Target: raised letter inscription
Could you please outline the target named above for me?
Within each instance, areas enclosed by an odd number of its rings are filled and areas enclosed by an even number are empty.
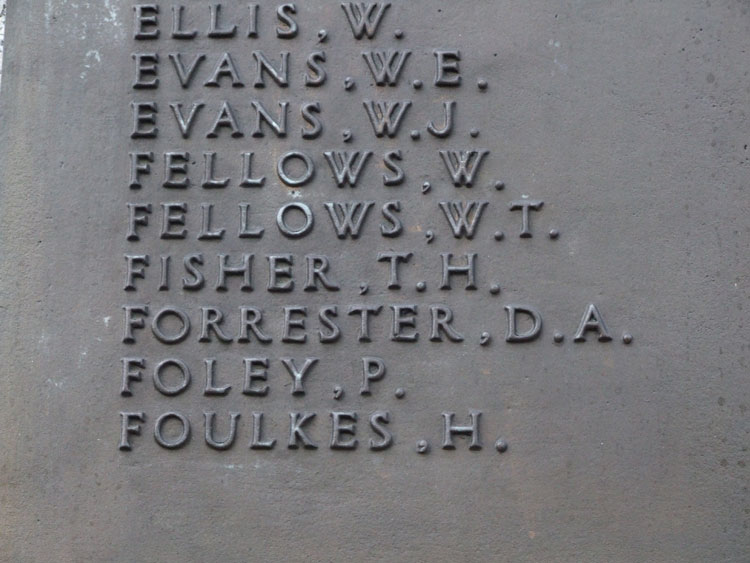
[[[554,199],[561,194],[528,179],[506,186],[502,131],[482,130],[503,107],[492,92],[502,84],[491,53],[465,48],[461,38],[477,25],[468,14],[448,24],[433,45],[420,44],[400,22],[408,7],[387,2],[340,2],[341,9],[322,13],[306,3],[238,6],[217,2],[204,6],[141,4],[134,6],[129,75],[121,86],[132,98],[121,112],[131,125],[123,160],[122,252],[111,264],[120,271],[122,345],[116,380],[124,404],[118,415],[119,448],[133,457],[151,435],[161,454],[183,448],[268,450],[273,455],[313,455],[324,447],[343,455],[383,452],[399,447],[422,454],[505,453],[502,380],[527,376],[528,363],[512,355],[577,354],[619,345],[612,335],[622,320],[610,314],[606,295],[595,289],[562,308],[546,294],[552,287],[526,275],[565,255]],[[480,434],[503,448],[482,448]],[[494,68],[493,80],[476,71]],[[630,332],[620,344],[633,342]]]

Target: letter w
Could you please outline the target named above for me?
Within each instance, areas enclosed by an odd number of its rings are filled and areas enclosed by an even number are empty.
[[[401,122],[407,110],[411,105],[411,101],[387,102],[380,101],[374,102],[364,99],[363,104],[366,110],[377,137],[383,137],[384,134],[390,137],[394,137],[398,131]]]
[[[361,39],[365,33],[370,40],[374,37],[381,20],[387,10],[390,6],[390,2],[382,3],[348,2],[340,4],[346,15],[352,29],[355,39]]]
[[[476,228],[479,222],[483,211],[489,202],[485,201],[475,201],[463,202],[453,201],[451,202],[440,202],[439,204],[443,211],[452,229],[455,238],[461,238],[465,235],[467,239],[472,239]]]
[[[400,50],[376,50],[363,52],[362,54],[378,86],[384,86],[388,85],[393,86],[397,85],[398,79],[405,63],[411,52],[410,50],[401,51]]]
[[[337,234],[338,238],[345,239],[349,233],[352,239],[358,238],[361,229],[365,218],[374,204],[371,200],[364,202],[351,202],[345,203],[337,202],[324,204],[328,211]]]
[[[335,177],[338,187],[342,187],[347,184],[354,188],[356,184],[368,158],[373,154],[369,151],[365,151],[360,155],[359,151],[350,152],[348,151],[327,151],[324,154]]]
[[[485,150],[457,151],[450,151],[440,150],[440,154],[451,176],[456,187],[466,186],[468,187],[472,186],[475,174],[478,170],[483,159],[490,152]]]

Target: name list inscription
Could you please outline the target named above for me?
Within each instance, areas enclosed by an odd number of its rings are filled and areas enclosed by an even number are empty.
[[[374,399],[387,392],[404,401],[406,389],[387,387],[388,376],[399,357],[382,357],[369,351],[381,340],[402,344],[406,355],[421,341],[469,349],[527,345],[544,337],[541,310],[531,303],[502,303],[502,325],[478,329],[451,304],[474,296],[489,300],[501,298],[502,288],[484,254],[472,249],[486,223],[510,225],[508,232],[491,229],[493,245],[542,237],[553,244],[563,235],[544,221],[544,201],[506,187],[501,179],[493,178],[493,153],[481,143],[481,130],[461,127],[461,104],[475,96],[492,95],[489,77],[467,75],[460,44],[410,49],[406,31],[395,28],[398,7],[388,2],[336,2],[335,33],[306,26],[305,4],[268,5],[197,2],[187,4],[152,2],[133,5],[130,141],[126,186],[131,198],[123,212],[125,252],[118,262],[123,282],[120,393],[126,406],[120,413],[119,450],[133,451],[145,427],[162,449],[184,448],[198,428],[208,447],[223,451],[237,446],[242,424],[250,438],[244,446],[258,451],[279,448],[383,451],[399,445],[390,410],[374,407],[365,412],[344,408],[321,413],[301,407],[286,413],[285,435],[270,435],[261,402],[273,392],[273,381],[284,381],[283,391],[302,402],[321,369],[335,370],[322,354],[307,352],[335,345],[348,335],[357,343],[346,351],[357,356],[357,385],[351,393]],[[147,389],[168,402],[193,386],[199,372],[204,397],[247,396],[250,413],[204,409],[199,421],[173,408],[148,413],[136,405]],[[482,428],[482,411],[436,412],[444,449],[483,449],[483,435],[491,432],[496,451],[509,449],[499,430]],[[183,342],[199,347],[218,343],[252,350],[234,369],[241,375],[233,384],[221,379],[222,358],[213,356],[190,362],[170,350]],[[573,343],[613,341],[603,314],[606,303],[581,302],[571,321]],[[406,220],[409,207],[425,209],[433,218],[430,229]],[[285,191],[289,200],[261,214],[267,190]],[[326,241],[345,241],[361,251],[345,257],[326,250]],[[430,177],[414,180],[409,168],[421,161],[434,163]],[[351,277],[359,263],[378,264],[379,277]],[[289,244],[283,251],[265,247],[262,242],[273,232]],[[239,307],[215,305],[225,296],[249,296]],[[345,385],[336,384],[329,390],[334,400],[346,404]],[[431,445],[423,439],[405,446],[426,455]],[[273,355],[278,345],[295,345],[300,354]],[[329,132],[342,115],[358,126]],[[324,241],[317,252],[299,251],[306,240]],[[420,102],[420,92],[437,91],[439,102]],[[183,297],[183,305],[162,304],[158,296]],[[392,250],[392,241],[409,238],[409,250]],[[247,243],[239,253],[223,247],[230,241]],[[268,306],[270,296],[287,295],[282,306]],[[164,350],[160,357],[142,353],[143,345]],[[304,197],[311,193],[333,195],[315,203]],[[342,48],[344,30],[358,49]],[[562,331],[550,335],[556,345],[565,345]],[[199,151],[182,148],[179,143],[201,144]],[[314,422],[322,413],[328,418],[326,428]],[[314,295],[331,296],[329,303],[309,299]],[[240,196],[228,205],[226,192]],[[623,344],[631,344],[632,335],[623,333]],[[410,73],[431,79],[408,79]]]

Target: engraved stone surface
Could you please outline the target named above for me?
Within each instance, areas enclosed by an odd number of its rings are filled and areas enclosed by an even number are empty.
[[[0,172],[0,561],[742,561],[750,551],[748,475],[748,218],[750,5],[743,1],[582,2],[431,0],[408,2],[217,2],[10,0],[1,93]]]

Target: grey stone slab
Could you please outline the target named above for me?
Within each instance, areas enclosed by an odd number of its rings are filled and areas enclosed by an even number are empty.
[[[277,4],[258,3],[256,37],[247,37],[253,11],[244,3],[223,2],[216,29],[238,24],[234,38],[208,37],[211,2],[185,2],[183,30],[197,29],[195,39],[172,38],[173,2],[157,1],[159,38],[136,38],[134,2],[9,1],[0,108],[0,561],[740,561],[748,559],[748,490],[748,200],[749,4],[737,0],[640,2],[442,1],[392,2],[373,39],[356,39],[339,1],[300,2],[277,17]],[[356,186],[337,186],[326,151],[371,151]],[[358,239],[338,237],[326,204],[371,204]],[[376,135],[365,106],[398,101],[411,102],[394,137]],[[410,51],[395,85],[377,86],[363,51],[378,60],[378,50]],[[451,150],[484,154],[470,187],[450,178]],[[461,86],[436,85],[437,51],[460,51]],[[482,213],[472,237],[454,236],[446,214],[470,203]],[[165,187],[165,153],[187,152],[189,188]],[[236,265],[253,253],[251,292],[235,274],[218,287],[221,255]],[[260,50],[277,69],[288,51],[288,87],[264,73],[265,88],[254,87]],[[155,103],[157,135],[134,137],[134,104]],[[164,206],[184,204],[186,238],[163,238]],[[277,120],[281,102],[289,103],[286,137],[262,122],[262,137],[253,136],[258,112],[256,101]],[[234,442],[223,452],[206,444],[206,413],[215,413],[217,443],[228,435],[231,413],[239,413]],[[457,272],[442,290],[445,253],[456,266],[475,254],[475,289]],[[302,429],[317,448],[290,448],[290,415],[316,414]],[[136,65],[149,66],[158,55],[158,88],[134,88]],[[305,85],[309,55],[325,51],[325,83]],[[147,172],[132,187],[130,152],[154,154]],[[170,54],[186,66],[203,53],[192,81],[183,89]],[[445,419],[465,428],[473,415],[481,436],[444,436]],[[361,339],[359,305],[382,307],[370,320],[370,342]],[[251,177],[266,176],[263,186],[243,186],[243,153],[253,152]],[[187,116],[194,103],[202,103],[185,139],[170,104]],[[250,327],[243,342],[241,307],[249,320],[260,310],[265,344]],[[227,72],[214,76],[224,53],[230,53],[243,88]],[[214,387],[232,385],[226,394],[205,394],[207,364],[215,369]],[[507,323],[514,307],[527,342],[514,342]],[[227,187],[204,187],[206,162],[214,158],[214,180],[229,179]],[[445,107],[455,109],[453,129],[445,139],[435,135],[442,126]],[[389,253],[402,253],[398,289],[390,278]],[[179,317],[168,311],[185,311],[190,332],[178,343]],[[175,361],[180,360],[193,376],[183,392]],[[300,236],[284,235],[277,223],[282,211]],[[192,432],[181,448],[177,418],[185,417]],[[327,284],[307,270],[326,267],[315,255],[328,258]],[[305,333],[307,342],[284,341],[284,308],[289,308],[288,341]],[[168,289],[160,291],[160,269],[169,255]],[[531,235],[521,237],[523,209],[529,207]],[[276,170],[281,160],[287,175],[303,185],[289,187]],[[273,449],[250,448],[258,424],[256,444],[275,439]],[[388,213],[403,223],[399,236],[383,236],[395,226]],[[404,182],[383,185],[398,166]],[[539,312],[538,335],[524,310]],[[295,388],[289,372],[309,368]],[[303,156],[309,158],[315,176],[306,181]],[[225,101],[238,123],[233,138]],[[582,320],[592,325],[576,343]],[[315,221],[306,233],[303,210]],[[242,208],[249,221],[240,237]],[[272,261],[280,275],[268,279]]]

